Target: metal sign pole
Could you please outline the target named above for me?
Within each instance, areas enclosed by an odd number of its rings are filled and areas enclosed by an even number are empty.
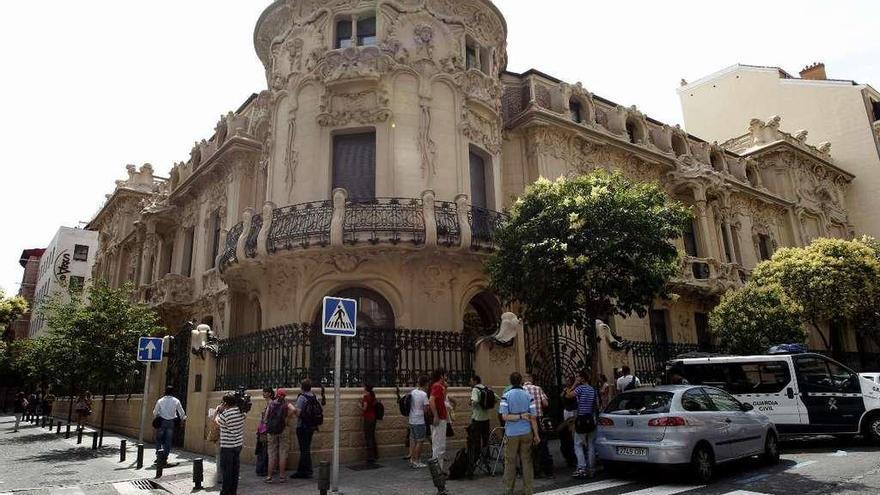
[[[143,393],[140,423],[138,440],[138,444],[143,444],[144,424],[147,412],[147,404],[152,362],[147,361],[146,364],[146,373]]]
[[[331,481],[331,487],[332,493],[339,494],[339,486],[338,481],[339,473],[340,421],[340,410],[341,394],[340,390],[341,382],[341,338],[338,334],[335,338],[335,357],[334,380],[334,423],[333,446]]]

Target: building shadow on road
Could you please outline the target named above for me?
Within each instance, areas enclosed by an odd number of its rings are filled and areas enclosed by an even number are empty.
[[[5,444],[14,444],[18,445],[52,441],[60,438],[56,434],[45,432],[47,433],[23,435],[11,437],[4,438],[0,437],[0,445]]]
[[[117,455],[119,451],[118,447],[104,446],[94,450],[89,447],[80,447],[69,449],[54,449],[21,458],[20,460],[27,462],[27,461],[53,463],[58,462],[72,462],[83,461],[103,457],[111,457]]]

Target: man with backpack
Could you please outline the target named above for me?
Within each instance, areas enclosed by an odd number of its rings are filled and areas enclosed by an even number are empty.
[[[306,377],[301,384],[301,392],[297,398],[295,408],[299,416],[296,432],[300,453],[298,468],[291,476],[291,478],[306,479],[312,478],[313,474],[311,455],[311,445],[313,434],[323,424],[323,408],[312,390],[312,381]]]
[[[490,411],[494,411],[496,403],[496,396],[494,392],[483,384],[480,376],[474,375],[470,380],[472,413],[471,422],[468,428],[468,435],[467,442],[469,463],[468,464],[467,476],[472,476],[476,466],[483,454],[484,449],[488,448],[491,429],[490,416]]]
[[[265,483],[273,483],[273,470],[277,465],[280,483],[286,482],[285,471],[289,453],[290,441],[289,431],[287,427],[290,419],[298,413],[293,405],[286,401],[286,389],[278,388],[275,393],[275,398],[271,403],[266,413],[267,446],[268,454],[268,469]]]
[[[616,387],[618,392],[622,392],[635,389],[640,386],[640,382],[638,378],[631,373],[631,368],[627,365],[623,365],[621,375],[616,382]]]
[[[536,477],[553,477],[553,462],[546,437],[542,435],[542,440],[536,447],[534,458],[535,474]],[[532,397],[536,410],[536,421],[539,427],[542,425],[543,413],[549,406],[549,399],[541,387],[533,383],[533,379],[531,374],[527,373],[523,377],[524,380],[523,387]]]

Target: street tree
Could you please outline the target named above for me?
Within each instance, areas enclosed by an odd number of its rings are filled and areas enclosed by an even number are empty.
[[[59,361],[58,366],[73,366],[75,373],[68,375],[74,384],[91,383],[98,386],[105,402],[108,391],[118,387],[127,386],[136,381],[140,371],[136,356],[138,337],[161,334],[163,329],[158,323],[158,317],[153,310],[142,304],[134,302],[132,296],[133,287],[129,284],[119,288],[111,288],[101,282],[87,287],[84,291],[73,291],[53,297],[43,310],[53,340],[58,346],[53,354]],[[103,432],[104,410],[102,406],[101,428]]]
[[[28,311],[28,305],[25,299],[19,296],[7,297],[2,289],[0,289],[0,334],[5,342],[11,342],[14,338],[12,331],[12,323],[18,319]]]
[[[493,290],[505,301],[520,304],[527,322],[557,325],[571,325],[587,333],[595,370],[595,319],[615,314],[644,316],[657,296],[666,296],[667,282],[679,271],[679,253],[671,241],[681,236],[684,227],[691,217],[687,207],[669,197],[658,184],[633,182],[618,172],[599,170],[587,175],[550,181],[541,178],[529,187],[512,207],[509,218],[496,234],[497,250],[486,263]]]
[[[778,285],[763,286],[750,283],[739,289],[727,292],[721,299],[720,303],[711,311],[709,318],[710,328],[717,340],[722,351],[734,354],[758,354],[766,352],[770,346],[782,343],[805,343],[807,336],[803,326],[800,307],[786,296]]]
[[[778,286],[784,295],[800,307],[803,321],[815,330],[828,350],[834,350],[835,335],[831,334],[836,326],[830,324],[828,334],[823,330],[822,323],[836,320],[853,323],[859,328],[858,321],[876,309],[875,304],[880,298],[880,263],[874,250],[864,242],[821,238],[802,248],[784,248],[777,251],[770,260],[757,265],[752,275],[752,282],[761,286]]]

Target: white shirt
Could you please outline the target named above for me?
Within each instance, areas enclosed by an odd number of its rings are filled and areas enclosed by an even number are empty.
[[[425,425],[425,419],[424,415],[428,401],[427,393],[425,391],[418,389],[414,389],[411,393],[411,407],[409,417],[409,425]]]
[[[176,397],[167,395],[160,398],[157,402],[154,408],[153,413],[154,416],[159,416],[167,420],[174,420],[179,416],[181,420],[185,420],[186,418],[185,412],[180,401]]]
[[[616,385],[618,392],[623,392],[626,387],[631,383],[634,377],[631,373],[630,375],[626,375],[621,377],[616,380]],[[638,378],[635,378],[635,383],[636,387],[640,387],[640,382]]]

